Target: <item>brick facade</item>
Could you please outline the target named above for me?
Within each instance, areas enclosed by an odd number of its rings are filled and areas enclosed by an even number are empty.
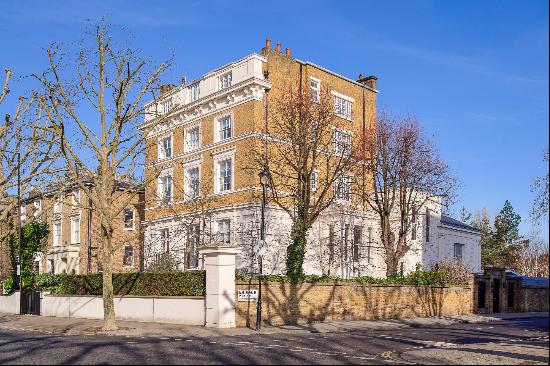
[[[294,284],[266,282],[262,286],[262,318],[265,325],[304,324],[327,321],[387,319],[413,317],[446,316],[468,314],[472,312],[472,287],[454,287],[402,286],[321,283],[313,284]],[[255,327],[256,319],[256,302],[236,301],[236,322],[238,327]],[[257,283],[245,283],[241,282],[236,284],[236,290],[257,290]]]

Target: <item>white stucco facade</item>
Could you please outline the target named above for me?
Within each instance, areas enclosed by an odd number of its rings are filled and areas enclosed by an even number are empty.
[[[307,274],[328,274],[345,278],[360,276],[384,277],[387,273],[383,249],[380,244],[380,235],[377,218],[365,212],[349,210],[344,207],[335,207],[326,210],[309,231],[308,243],[304,268]],[[410,233],[408,239],[411,244],[411,248],[399,264],[405,274],[414,271],[418,264],[425,268],[432,268],[436,263],[446,259],[454,259],[456,254],[461,254],[461,259],[475,272],[479,272],[481,268],[480,234],[475,229],[441,214],[440,203],[432,203],[418,214],[415,239]],[[230,221],[230,244],[238,246],[243,252],[237,256],[237,268],[253,273],[258,271],[257,259],[254,253],[258,245],[260,221],[260,205],[252,203],[247,205],[232,206],[209,212],[207,221],[200,226],[200,246],[219,242],[218,223],[222,221]],[[157,253],[166,249],[165,243],[158,237],[161,230],[168,229],[170,233],[168,250],[177,257],[179,269],[190,268],[185,264],[189,254],[190,237],[187,226],[198,221],[180,216],[161,221],[148,223],[145,235],[145,267],[154,261]],[[263,263],[263,273],[274,274],[284,273],[286,249],[290,242],[291,220],[285,212],[277,207],[269,205],[266,210],[266,238],[267,248]],[[196,263],[200,268],[202,260],[197,257]],[[455,246],[460,246],[460,253],[456,253]],[[429,220],[425,219],[428,212]]]

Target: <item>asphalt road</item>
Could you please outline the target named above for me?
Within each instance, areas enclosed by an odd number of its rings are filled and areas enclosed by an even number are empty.
[[[45,334],[28,331],[14,331],[0,330],[0,364],[219,364],[398,364],[405,363],[434,364],[451,363],[478,364],[503,363],[532,364],[537,363],[548,364],[548,317],[503,321],[479,324],[459,324],[443,328],[406,328],[388,331],[332,333],[282,334],[203,338],[154,338],[99,336],[69,336]]]

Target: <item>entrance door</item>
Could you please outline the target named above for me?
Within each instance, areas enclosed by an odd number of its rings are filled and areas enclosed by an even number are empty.
[[[40,315],[40,297],[41,293],[38,291],[23,291],[21,298],[21,308],[22,314]]]
[[[495,313],[499,313],[500,311],[500,294],[501,280],[499,279],[494,279],[493,282],[493,312]]]

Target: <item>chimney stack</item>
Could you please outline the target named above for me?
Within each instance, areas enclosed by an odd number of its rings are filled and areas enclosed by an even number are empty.
[[[186,77],[184,74],[181,79],[181,82],[184,87],[186,84]]]
[[[277,43],[276,47],[277,51],[278,52],[282,52],[281,43]]]
[[[165,85],[161,85],[160,87],[160,91],[161,95],[163,95],[169,92],[175,88],[177,86],[173,84],[167,84]]]
[[[270,39],[266,39],[265,43],[265,47],[266,49],[270,49]]]
[[[358,80],[356,81],[362,84],[363,84],[372,89],[376,89],[377,79],[377,77],[373,75],[365,77],[361,73]]]
[[[290,56],[290,48],[286,48],[285,52],[286,56]]]

